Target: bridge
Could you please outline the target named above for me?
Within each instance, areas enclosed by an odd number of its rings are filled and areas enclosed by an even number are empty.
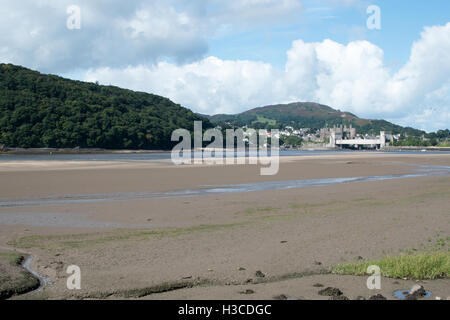
[[[341,135],[335,133],[337,132],[332,132],[330,138],[330,143],[331,147],[335,147],[352,146],[358,148],[361,146],[374,146],[378,148],[384,148],[386,145],[386,135],[385,131],[381,131],[379,138],[373,139],[364,139],[360,138],[346,139],[342,139]]]

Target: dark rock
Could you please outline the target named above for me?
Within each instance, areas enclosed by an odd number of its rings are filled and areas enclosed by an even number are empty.
[[[262,278],[266,276],[264,275],[266,274],[262,273],[262,271],[258,270],[257,272],[256,270],[255,276],[258,277]]]
[[[314,285],[313,283],[313,287],[324,287],[324,285],[319,283],[315,283]]]
[[[419,297],[424,297],[426,295],[426,291],[423,286],[417,284],[413,286],[410,291],[410,294],[415,296],[416,297],[421,298]]]
[[[378,295],[374,295],[369,298],[369,300],[387,300],[387,297],[386,299],[383,295],[379,294],[376,294]]]
[[[319,261],[314,261],[314,264],[317,265],[321,265],[323,264]]]
[[[363,260],[365,259],[361,256],[359,256],[358,255],[357,260]]]
[[[280,241],[280,243],[287,243],[289,241],[282,240],[284,241]]]
[[[349,298],[345,296],[341,295],[339,296],[333,296],[329,299],[332,300],[349,300]]]
[[[326,296],[330,296],[335,297],[339,296],[343,294],[342,291],[337,288],[328,287],[324,289],[323,289],[318,292],[319,295]]]
[[[254,294],[255,292],[254,291],[250,289],[246,289],[245,291],[240,292],[240,294],[248,294],[246,295],[250,294]]]
[[[275,296],[274,299],[277,300],[287,300],[288,298],[286,295],[282,294],[281,295]]]
[[[254,280],[250,278],[245,281],[247,283],[252,283],[253,281]]]

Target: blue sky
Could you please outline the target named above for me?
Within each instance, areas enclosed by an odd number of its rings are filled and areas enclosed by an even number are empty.
[[[379,0],[365,1],[358,5],[353,6],[345,5],[333,5],[325,1],[309,0],[303,1],[304,11],[298,14],[298,18],[284,25],[279,23],[275,27],[269,24],[250,31],[238,32],[222,37],[211,39],[210,44],[209,54],[224,59],[242,59],[267,61],[282,68],[286,61],[286,52],[294,40],[301,39],[308,42],[320,42],[327,38],[342,43],[357,40],[367,40],[375,44],[384,50],[387,65],[397,68],[408,60],[412,43],[418,39],[425,26],[443,25],[450,21],[450,0],[430,0],[426,1],[408,0]],[[369,4],[380,6],[382,26],[381,30],[367,30],[366,25],[367,16],[366,9]]]
[[[354,113],[361,117],[383,119],[429,131],[450,127],[450,0],[413,1],[399,0],[130,0],[21,0],[3,0],[0,9],[0,61],[17,64],[44,72],[80,80],[93,81],[161,95],[193,110],[204,114],[237,113],[259,106],[298,101],[314,101]],[[381,30],[369,30],[366,26],[369,5],[379,6],[381,14]],[[67,10],[73,6],[77,7],[79,14]]]

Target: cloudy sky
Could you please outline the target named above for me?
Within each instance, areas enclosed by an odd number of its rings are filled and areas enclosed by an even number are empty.
[[[222,113],[235,113],[263,105],[301,101],[314,101],[370,118],[383,118],[397,123],[431,131],[450,127],[450,0],[411,1],[407,0],[136,0],[3,0],[0,9],[0,62],[14,63],[44,72],[81,80],[94,81],[162,95],[197,112],[209,114]],[[380,7],[380,29],[368,28],[367,19],[374,27],[373,11],[366,12],[371,4]],[[75,4],[80,10],[80,20],[73,8]]]

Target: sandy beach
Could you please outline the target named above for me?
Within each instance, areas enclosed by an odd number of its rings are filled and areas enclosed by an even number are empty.
[[[341,263],[376,259],[389,255],[397,255],[408,250],[423,252],[440,239],[449,237],[450,154],[412,154],[355,152],[351,153],[281,157],[279,174],[261,177],[259,165],[191,165],[175,166],[168,160],[142,161],[18,161],[0,162],[0,247],[4,250],[20,250],[33,255],[32,267],[52,282],[41,291],[18,296],[14,298],[59,298],[226,299],[272,299],[282,296],[294,299],[325,299],[317,293],[321,287],[339,287],[348,298],[367,297],[379,293],[392,300],[394,290],[410,288],[416,280],[382,278],[382,290],[369,290],[366,285],[367,277],[329,274],[329,268]],[[448,278],[420,282],[435,296],[450,297],[450,282]],[[71,264],[81,268],[81,290],[68,290],[66,269]],[[353,177],[385,177],[376,179],[338,180]],[[295,185],[295,181],[306,181],[317,185]],[[448,167],[442,172],[426,169]],[[443,250],[448,253],[449,242]],[[283,189],[283,184],[294,186]],[[247,189],[256,186],[258,191]]]

